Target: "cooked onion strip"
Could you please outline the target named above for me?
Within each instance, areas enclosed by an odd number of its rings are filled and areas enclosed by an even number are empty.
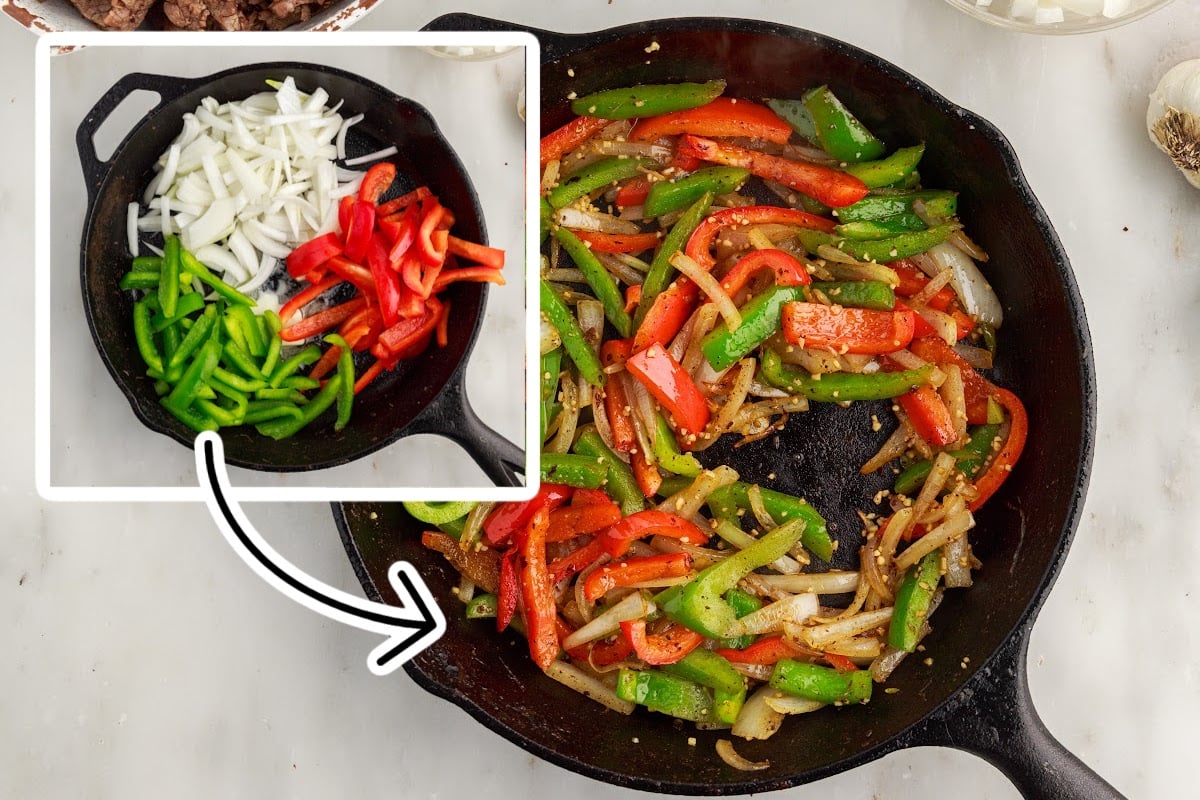
[[[740,312],[715,277],[698,263],[682,252],[678,252],[670,257],[670,263],[681,273],[693,281],[715,306],[725,322],[729,330],[733,331],[740,327],[742,320]]]
[[[783,714],[797,714],[810,713],[827,705],[819,701],[779,692],[767,695],[764,701],[771,709]]]
[[[579,395],[577,385],[570,372],[564,372],[561,377],[560,382],[561,410],[559,416],[558,426],[553,440],[546,446],[546,450],[553,453],[568,453],[573,443],[580,415]]]
[[[562,640],[562,648],[569,650],[586,643],[608,636],[617,630],[621,622],[645,618],[656,610],[655,605],[640,592],[633,592],[597,616]]]
[[[614,691],[602,681],[577,667],[560,660],[555,660],[547,668],[545,674],[553,679],[614,711],[627,715],[632,714],[635,708],[635,704],[618,697]]]
[[[712,470],[703,470],[688,487],[667,498],[659,504],[658,510],[665,511],[690,519],[699,512],[711,493],[738,480],[738,472],[727,465],[721,465]]]
[[[633,222],[622,220],[614,216],[595,211],[581,209],[574,206],[568,206],[558,210],[555,215],[555,222],[559,225],[570,229],[613,234],[635,234],[640,232],[640,228]]]
[[[960,498],[955,498],[960,508],[954,513],[948,514],[946,520],[917,540],[894,559],[897,570],[906,570],[926,555],[965,533],[974,525],[973,517]]]
[[[727,739],[718,739],[715,748],[717,753],[726,764],[733,768],[743,771],[755,771],[770,768],[770,762],[765,760],[757,762],[748,760],[737,753],[731,741]]]
[[[785,624],[801,624],[818,611],[819,607],[816,595],[807,593],[794,595],[764,606],[737,620],[731,632],[733,636],[752,634],[760,634],[782,630]]]
[[[788,592],[799,593],[811,592],[817,594],[840,594],[856,591],[859,582],[860,574],[856,571],[831,570],[826,572],[816,573],[804,573],[785,575],[761,575],[761,579],[773,586]],[[720,536],[720,527],[716,531]]]
[[[893,611],[890,606],[873,611],[862,612],[850,617],[833,622],[804,628],[799,631],[802,643],[816,650],[825,650],[828,645],[838,641],[856,636],[883,626],[890,621]]]
[[[767,697],[780,694],[776,688],[764,685],[748,697],[735,722],[731,732],[736,736],[747,739],[767,739],[779,730],[785,718],[784,714],[777,711],[767,704]]]

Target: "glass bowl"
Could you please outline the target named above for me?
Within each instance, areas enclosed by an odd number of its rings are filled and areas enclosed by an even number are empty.
[[[1092,32],[1113,28],[1140,18],[1169,4],[1173,0],[945,0],[952,6],[972,16],[998,26],[1018,31],[1045,34],[1071,34]]]

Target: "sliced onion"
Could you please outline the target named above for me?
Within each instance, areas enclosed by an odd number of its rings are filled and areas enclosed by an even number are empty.
[[[987,349],[961,343],[954,345],[954,350],[973,368],[979,370],[987,370],[993,368],[994,358],[992,352]]]
[[[767,739],[779,730],[786,716],[772,708],[767,702],[767,697],[780,694],[778,690],[768,685],[760,688],[747,699],[738,715],[731,732],[736,736],[747,739],[756,740]]]
[[[801,629],[800,633],[803,643],[814,649],[823,651],[829,645],[837,641],[859,635],[884,625],[890,621],[893,611],[891,606],[873,611],[862,612],[849,617],[832,622]]]
[[[782,630],[785,624],[801,624],[820,610],[816,594],[806,593],[792,596],[764,606],[737,620],[730,634],[734,636],[750,634],[760,634]]]
[[[703,470],[688,487],[667,498],[659,504],[658,510],[664,511],[688,518],[696,514],[712,493],[718,489],[735,483],[738,479],[738,473],[732,468],[726,465],[721,465],[712,470]]]
[[[631,267],[613,254],[593,251],[593,254],[608,271],[618,279],[628,285],[641,285],[644,280],[644,274]]]
[[[895,565],[898,570],[906,570],[927,555],[955,538],[964,535],[974,524],[974,519],[960,499],[956,498],[960,508],[953,513],[948,513],[946,519],[939,525],[917,540],[895,558]]]
[[[541,318],[540,333],[540,342],[539,346],[540,354],[544,355],[551,352],[556,349],[561,345],[561,337],[557,330],[545,317]]]
[[[343,162],[345,166],[349,167],[361,165],[370,163],[384,159],[396,154],[398,150],[396,146],[392,145],[371,153],[365,154],[352,159],[345,159]]]
[[[893,460],[902,456],[906,451],[911,430],[907,425],[906,419],[902,421],[880,448],[878,452],[859,469],[862,474],[868,474],[884,467]]]
[[[582,209],[572,206],[568,206],[558,210],[555,214],[555,222],[559,225],[569,229],[614,234],[634,234],[642,232],[639,226],[634,223],[600,212]]]
[[[819,701],[788,694],[781,692],[767,695],[765,699],[766,704],[774,710],[782,714],[796,714],[811,713],[827,705]]]
[[[936,498],[941,492],[952,472],[956,462],[954,456],[947,452],[942,452],[937,455],[912,508],[913,520],[921,520]]]
[[[971,557],[967,534],[949,540],[943,549],[943,556],[946,567],[944,581],[946,588],[963,588],[970,587],[973,583],[971,573]]]
[[[614,691],[601,680],[572,665],[560,660],[554,660],[544,673],[553,679],[614,711],[628,715],[634,711],[635,704],[618,697]]]
[[[803,573],[791,575],[760,575],[761,579],[782,590],[795,593],[838,594],[855,591],[858,585],[860,573],[856,571],[831,570],[826,572],[816,573]]]
[[[765,760],[757,762],[748,760],[737,753],[731,741],[726,739],[718,739],[715,748],[717,753],[726,764],[733,768],[743,771],[755,771],[770,768],[770,762]]]
[[[941,269],[953,270],[952,283],[966,313],[975,321],[999,328],[1003,321],[1003,311],[998,297],[971,257],[956,246],[948,242],[943,242],[927,251],[930,259]]]
[[[577,385],[570,372],[563,372],[560,383],[562,399],[557,431],[553,440],[545,447],[549,452],[558,453],[568,453],[573,443],[580,415],[579,395]]]
[[[131,256],[135,258],[139,256],[138,217],[139,205],[135,202],[131,202],[127,209],[126,225],[127,241],[127,245]]]
[[[881,653],[883,646],[881,640],[876,637],[853,637],[855,638],[844,639],[827,647],[825,652],[833,653],[862,661],[868,661],[875,658]]]
[[[621,622],[645,618],[655,611],[655,604],[639,592],[633,592],[563,639],[562,647],[568,650],[609,635],[618,629]]]
[[[724,320],[729,330],[733,331],[740,327],[742,320],[739,310],[714,276],[697,262],[680,251],[669,257],[670,264],[695,283],[714,305]]]
[[[955,364],[947,364],[942,367],[947,377],[938,390],[950,413],[951,419],[954,426],[956,440],[960,441],[964,440],[967,434],[967,415],[964,384],[960,367]]]

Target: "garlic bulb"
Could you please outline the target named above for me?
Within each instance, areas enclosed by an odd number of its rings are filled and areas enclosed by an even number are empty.
[[[1147,115],[1147,127],[1152,141],[1169,156],[1193,186],[1200,188],[1200,58],[1180,63],[1167,72],[1151,95]]]

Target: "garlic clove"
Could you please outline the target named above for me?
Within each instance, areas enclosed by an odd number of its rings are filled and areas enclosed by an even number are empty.
[[[1200,189],[1200,58],[1180,63],[1166,73],[1150,96],[1147,114],[1147,130],[1152,141],[1168,155],[1192,185]]]

